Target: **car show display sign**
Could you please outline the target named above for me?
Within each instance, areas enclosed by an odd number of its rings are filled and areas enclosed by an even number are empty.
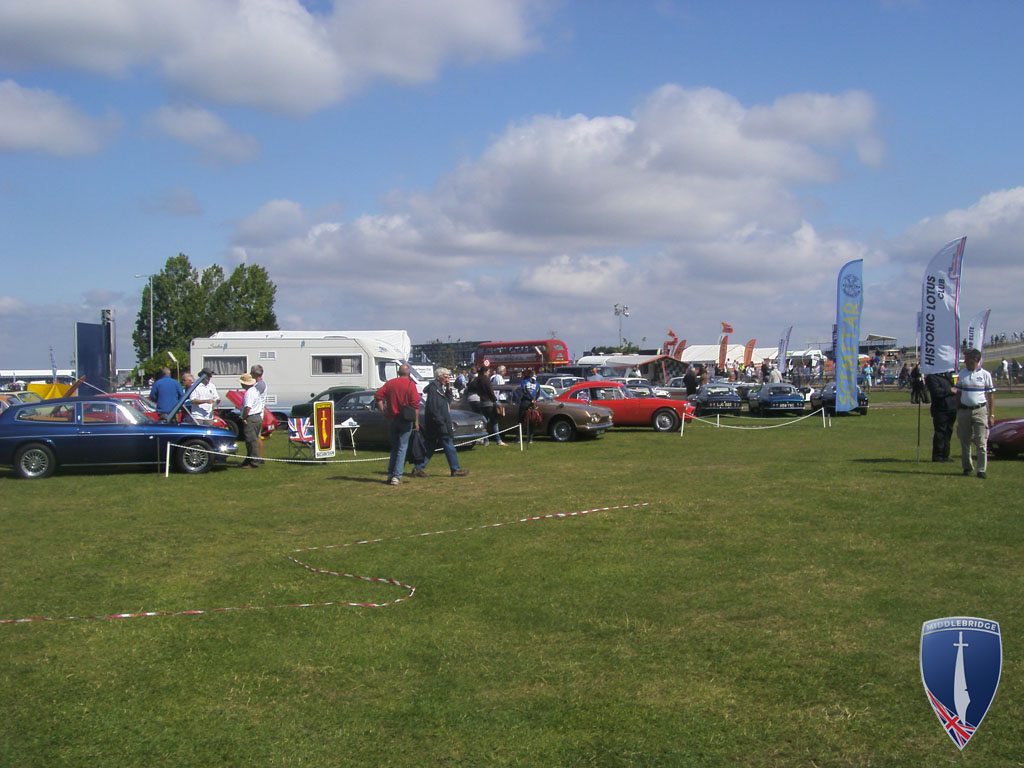
[[[857,378],[860,326],[863,304],[862,258],[848,262],[840,271],[837,282],[836,329],[834,343],[834,349],[836,380],[836,397],[835,412],[845,412],[858,408],[858,397]]]
[[[1001,674],[1002,656],[1000,628],[998,622],[972,617],[947,617],[923,622],[920,649],[920,668],[927,698],[942,726],[957,747],[962,750],[977,731],[994,698]]]
[[[334,402],[330,400],[313,403],[315,459],[335,457]]]
[[[921,372],[925,375],[957,370],[959,366],[959,307],[960,281],[966,237],[946,243],[931,260],[925,272],[922,287],[921,328]]]
[[[982,352],[986,333],[987,324],[991,310],[989,309],[978,313],[971,319],[968,326],[966,339],[967,345],[967,349],[976,349]]]

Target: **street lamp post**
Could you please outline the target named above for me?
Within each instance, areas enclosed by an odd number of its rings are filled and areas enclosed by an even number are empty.
[[[136,274],[134,278],[147,278],[149,283],[150,296],[149,297],[150,323],[149,321],[149,358],[152,359],[154,355],[154,329],[153,325],[154,321],[153,304],[153,274]]]
[[[617,318],[618,316],[619,332],[619,343],[620,351],[623,345],[622,326],[622,317],[629,317],[629,307],[624,304],[621,305],[617,303],[614,306],[614,313]]]

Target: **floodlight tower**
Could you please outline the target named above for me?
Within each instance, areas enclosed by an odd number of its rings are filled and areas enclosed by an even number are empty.
[[[619,346],[621,350],[623,345],[622,324],[622,317],[629,317],[629,308],[626,304],[621,304],[616,303],[614,306],[614,313],[617,318],[618,316],[619,334]]]

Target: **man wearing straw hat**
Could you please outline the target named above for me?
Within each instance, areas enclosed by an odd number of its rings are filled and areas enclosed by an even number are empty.
[[[245,391],[241,416],[243,421],[243,431],[247,455],[242,464],[242,468],[258,468],[263,463],[260,457],[260,437],[263,419],[263,401],[255,387],[256,380],[250,373],[245,373],[238,379]]]

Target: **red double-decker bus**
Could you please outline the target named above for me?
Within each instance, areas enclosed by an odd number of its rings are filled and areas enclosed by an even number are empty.
[[[557,339],[545,339],[541,340],[484,342],[478,346],[474,355],[474,362],[477,367],[489,365],[495,367],[503,364],[511,371],[517,371],[529,368],[538,371],[552,369],[557,366],[562,366],[570,363],[568,348],[564,341]]]

